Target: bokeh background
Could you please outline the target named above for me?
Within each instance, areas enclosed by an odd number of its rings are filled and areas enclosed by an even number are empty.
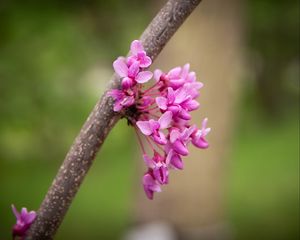
[[[216,156],[220,153],[222,178],[209,178],[222,188],[217,208],[223,208],[219,216],[226,227],[226,235],[233,239],[299,239],[299,0],[278,1],[264,0],[232,0],[228,1],[214,0],[211,6],[204,0],[180,31],[191,34],[182,39],[178,33],[164,52],[161,60],[166,72],[170,66],[167,58],[172,59],[172,64],[181,65],[188,61],[197,66],[197,60],[207,63],[197,70],[200,81],[204,82],[209,94],[204,94],[203,105],[207,104],[211,110],[201,112],[201,117],[208,116],[213,126],[210,151]],[[101,96],[112,73],[111,63],[117,56],[126,54],[130,42],[138,37],[164,2],[158,1],[116,0],[106,1],[95,0],[83,1],[24,1],[2,0],[0,4],[0,239],[10,239],[10,230],[15,220],[10,208],[12,202],[18,207],[38,208],[69,147],[97,100]],[[140,189],[136,173],[144,170],[138,168],[139,154],[133,131],[121,120],[110,134],[82,186],[57,234],[56,239],[120,239],[135,220],[140,198],[135,196]],[[213,71],[218,72],[221,68],[220,63],[206,57],[210,54],[215,58],[231,61],[235,72],[237,67],[239,74],[235,74],[236,80],[227,84],[233,90],[235,96],[219,94],[226,88],[227,83],[210,85],[213,80],[206,77],[201,78],[202,72]],[[238,41],[234,50],[222,51],[222,44],[210,51],[209,47],[215,39],[209,37],[212,31],[225,41],[234,35]],[[214,149],[214,139],[218,139],[219,135],[226,133],[224,149]],[[184,49],[181,41],[193,60],[176,58],[176,49]],[[230,101],[230,114],[224,114],[219,111],[225,101]],[[233,29],[221,24],[231,15]],[[209,185],[203,184],[201,190],[202,196],[210,192]],[[231,128],[214,121],[224,117]],[[199,159],[193,158],[188,161],[213,161],[213,159],[203,159],[199,150]],[[230,74],[231,67],[225,72],[219,72],[219,76]],[[208,52],[199,51],[207,46]],[[184,171],[173,176],[185,175]],[[210,21],[218,16],[219,21]],[[197,42],[193,41],[199,32]]]

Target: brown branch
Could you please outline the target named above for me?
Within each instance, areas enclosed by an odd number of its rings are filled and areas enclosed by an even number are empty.
[[[120,87],[120,80],[114,75],[109,84],[107,91],[97,103],[78,135],[69,151],[39,209],[37,218],[31,227],[27,235],[26,239],[52,239],[63,219],[82,182],[94,160],[96,154],[102,145],[108,134],[113,127],[121,117],[113,111],[113,100],[106,94],[109,89]],[[161,51],[168,41],[194,9],[199,4],[201,0],[169,0],[152,21],[141,36],[142,43],[148,55],[154,60]]]

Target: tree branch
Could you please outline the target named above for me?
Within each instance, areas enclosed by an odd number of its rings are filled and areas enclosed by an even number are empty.
[[[37,214],[37,218],[32,225],[27,235],[26,239],[52,239],[63,219],[84,178],[93,162],[96,154],[102,145],[108,134],[121,116],[113,111],[113,102],[112,98],[107,96],[107,91],[113,88],[120,88],[120,82],[118,77],[114,74],[105,93],[98,102],[89,116],[75,140],[69,151],[43,201]],[[154,60],[161,51],[168,41],[194,9],[199,4],[201,0],[169,0],[152,21],[141,36],[141,40],[147,54]]]

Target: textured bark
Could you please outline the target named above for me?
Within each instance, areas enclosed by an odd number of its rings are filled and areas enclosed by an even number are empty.
[[[112,128],[120,118],[120,115],[113,111],[113,100],[106,94],[108,90],[120,87],[120,81],[114,74],[105,93],[97,103],[74,142],[69,151],[43,201],[37,214],[37,218],[30,228],[26,239],[52,239],[63,219],[85,176],[93,162],[95,156]],[[148,55],[154,60],[171,37],[200,2],[202,0],[169,0],[145,30],[140,39]]]

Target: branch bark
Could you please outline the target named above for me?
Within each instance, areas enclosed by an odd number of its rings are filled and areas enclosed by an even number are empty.
[[[118,77],[114,75],[111,80],[106,91],[94,108],[87,119],[65,158],[37,213],[37,218],[32,225],[25,239],[42,239],[44,240],[53,238],[65,215],[82,182],[94,160],[96,154],[102,145],[108,134],[121,116],[113,111],[113,100],[105,94],[111,89],[120,87],[120,82]],[[161,51],[168,41],[200,2],[202,0],[169,0],[147,27],[140,39],[148,55],[154,60]]]

